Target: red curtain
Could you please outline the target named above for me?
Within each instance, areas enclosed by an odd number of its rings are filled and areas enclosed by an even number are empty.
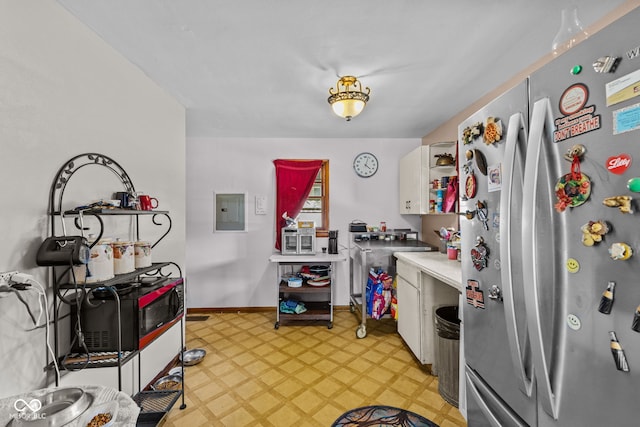
[[[280,251],[281,239],[281,229],[286,223],[282,216],[285,211],[289,217],[294,218],[298,216],[311,190],[316,177],[322,165],[322,160],[290,160],[276,159],[274,163],[276,170],[276,187],[277,191],[276,198],[276,249]]]

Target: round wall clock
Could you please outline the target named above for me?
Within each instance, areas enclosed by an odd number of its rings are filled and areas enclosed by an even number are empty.
[[[371,177],[377,172],[378,168],[378,160],[372,153],[364,152],[357,155],[354,160],[353,165],[354,170],[358,176],[363,177]]]

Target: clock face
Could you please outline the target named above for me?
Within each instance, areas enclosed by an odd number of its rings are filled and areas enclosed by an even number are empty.
[[[357,155],[354,160],[353,166],[354,170],[358,176],[363,177],[370,177],[374,175],[377,171],[378,167],[378,160],[373,154],[366,152]]]

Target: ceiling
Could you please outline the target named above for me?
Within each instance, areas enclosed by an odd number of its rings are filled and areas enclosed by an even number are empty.
[[[187,108],[187,137],[334,138],[420,138],[485,94],[550,52],[552,41],[560,26],[561,10],[571,4],[572,0],[356,0],[346,2],[332,0],[56,0]],[[327,101],[328,91],[341,75],[355,75],[371,90],[370,101],[361,115],[348,122],[334,116]],[[585,29],[624,2],[620,0],[579,0],[579,15]]]

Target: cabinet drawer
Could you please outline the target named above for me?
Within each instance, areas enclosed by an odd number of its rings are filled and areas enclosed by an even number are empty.
[[[419,278],[420,270],[416,267],[402,261],[398,260],[396,266],[397,270],[397,274],[404,278],[408,283],[415,287],[419,287]]]

